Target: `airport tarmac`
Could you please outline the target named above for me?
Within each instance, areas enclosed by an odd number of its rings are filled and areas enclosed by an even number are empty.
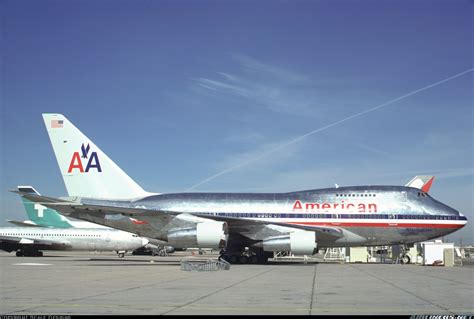
[[[45,252],[46,257],[17,257],[12,253],[0,252],[0,314],[17,315],[33,314],[38,315],[72,315],[76,314],[93,315],[123,315],[128,314],[151,315],[210,315],[293,314],[297,315],[346,314],[354,315],[371,314],[439,314],[474,315],[474,267],[427,267],[412,265],[388,264],[349,264],[277,261],[264,265],[232,265],[230,270],[203,272],[180,271],[180,259],[191,254],[187,252],[175,253],[168,257],[127,255],[119,259],[115,253]]]

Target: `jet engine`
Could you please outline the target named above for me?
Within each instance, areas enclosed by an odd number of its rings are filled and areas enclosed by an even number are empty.
[[[200,248],[209,248],[218,249],[225,248],[228,237],[228,230],[227,223],[223,222],[204,222],[198,223],[193,227],[178,228],[170,230],[167,235],[169,245],[178,248],[189,248],[193,247]]]
[[[316,242],[316,233],[309,231],[296,231],[283,236],[271,237],[263,240],[263,250],[268,252],[279,251],[290,251],[296,255],[312,255],[315,253],[317,245]]]

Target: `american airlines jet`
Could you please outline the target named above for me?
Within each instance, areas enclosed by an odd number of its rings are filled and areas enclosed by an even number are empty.
[[[144,190],[63,115],[59,114],[42,114],[68,193],[69,198],[56,198],[20,193],[30,200],[55,209],[68,216],[162,240],[175,247],[221,248],[221,257],[233,263],[254,263],[265,262],[273,251],[290,251],[295,254],[312,255],[318,247],[340,247],[402,244],[405,248],[414,243],[440,237],[458,230],[467,223],[466,217],[454,209],[432,198],[428,193],[434,177],[418,176],[404,186],[360,186],[317,189],[283,193],[179,193],[169,194],[151,193]],[[127,222],[130,217],[136,219],[136,224]],[[408,263],[410,259],[406,253],[402,259]]]

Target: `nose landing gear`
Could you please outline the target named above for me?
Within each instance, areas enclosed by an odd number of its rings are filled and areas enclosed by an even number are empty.
[[[405,254],[401,256],[400,260],[402,264],[410,264],[411,260],[411,258],[409,254]]]
[[[401,249],[400,258],[399,256],[400,263],[405,264],[410,264],[412,260],[412,258],[409,252],[409,247],[406,245],[402,245]]]

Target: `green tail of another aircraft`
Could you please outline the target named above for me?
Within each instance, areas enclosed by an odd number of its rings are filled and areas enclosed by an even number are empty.
[[[46,207],[40,204],[36,203],[30,201],[24,197],[22,197],[22,201],[28,216],[29,220],[35,223],[36,225],[44,227],[65,228],[70,228],[74,227],[68,220],[68,219],[60,214],[55,210]],[[19,191],[34,193],[39,194],[33,187],[29,186],[18,186]]]

